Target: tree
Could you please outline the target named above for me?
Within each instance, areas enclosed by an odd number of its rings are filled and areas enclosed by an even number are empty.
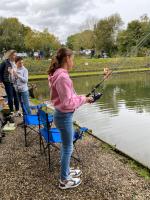
[[[80,27],[81,32],[85,31],[86,30],[92,30],[93,31],[96,24],[97,24],[98,20],[97,18],[93,17],[89,18],[88,17],[85,21]]]
[[[56,49],[60,47],[60,43],[57,37],[56,37],[52,34],[48,32],[48,29],[46,29],[42,32],[38,31],[34,31],[29,27],[24,25],[16,18],[2,18],[1,16],[0,21],[0,51],[2,51],[4,49],[8,50],[10,49],[14,49],[18,51],[26,51],[34,49],[37,50],[43,50],[48,51],[51,49]]]
[[[19,50],[19,51],[24,49],[24,30],[25,26],[22,25],[17,18],[1,18],[0,23],[0,51],[1,49],[1,52],[4,47],[6,50],[10,49],[14,49]]]
[[[140,55],[140,50],[141,52],[145,52],[145,47],[148,48],[150,47],[150,21],[147,15],[143,15],[140,19],[141,20],[134,20],[129,23],[126,30],[122,30],[118,35],[117,43],[118,45],[119,52],[122,54],[127,54]],[[144,51],[143,50],[142,48],[144,48]]]
[[[95,26],[94,31],[95,37],[96,49],[99,50],[104,50],[111,55],[113,53],[114,53],[117,47],[116,43],[117,39],[117,35],[123,23],[121,18],[118,14],[114,14],[109,17],[99,20],[97,24]]]
[[[54,50],[59,48],[60,47],[60,43],[56,37],[52,34],[51,35],[48,31],[48,29],[46,29],[42,32],[38,31],[32,31],[28,32],[26,36],[25,37],[25,46],[28,50],[32,50],[39,51],[37,50],[49,51],[50,49],[54,49]]]
[[[74,50],[87,49],[92,49],[94,46],[94,32],[91,30],[85,30],[85,31],[78,33],[68,37],[67,40],[67,46],[72,49]]]
[[[73,50],[77,49],[76,48],[76,34],[74,35],[72,35],[67,38],[67,44],[66,44],[68,48],[72,49]]]

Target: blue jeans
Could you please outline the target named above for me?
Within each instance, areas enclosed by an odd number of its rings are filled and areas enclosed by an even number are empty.
[[[22,107],[22,103],[23,103],[25,107],[28,114],[32,114],[31,113],[29,102],[29,92],[27,91],[23,92],[18,92],[19,100]]]
[[[19,102],[17,93],[12,83],[4,83],[5,89],[7,95],[9,108],[11,113],[12,112],[14,111],[14,104],[15,106],[15,110],[18,111],[19,109]]]
[[[63,113],[57,110],[55,110],[54,117],[54,122],[57,128],[60,130],[61,134],[62,143],[61,148],[61,172],[60,176],[61,180],[66,180],[69,178],[70,168],[70,161],[73,150],[73,138],[74,134],[73,123],[73,112],[65,113]]]

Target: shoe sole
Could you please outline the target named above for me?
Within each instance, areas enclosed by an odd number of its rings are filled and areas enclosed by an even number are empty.
[[[69,187],[61,187],[59,184],[59,188],[63,190],[75,188],[79,186],[80,185],[82,181],[79,181],[81,182],[76,185]]]

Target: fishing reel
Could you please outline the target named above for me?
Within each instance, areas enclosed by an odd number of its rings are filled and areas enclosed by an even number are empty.
[[[91,96],[93,98],[93,102],[94,102],[98,100],[102,97],[103,93],[96,93],[95,90]]]

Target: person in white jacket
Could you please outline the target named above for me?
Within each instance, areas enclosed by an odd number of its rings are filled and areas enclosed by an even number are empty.
[[[17,69],[15,70],[17,71],[14,71],[15,80],[16,84],[16,89],[18,93],[19,100],[21,105],[21,107],[23,103],[25,108],[28,114],[32,114],[31,113],[29,102],[29,98],[28,83],[28,70],[24,67],[23,58],[18,56],[15,61]]]

